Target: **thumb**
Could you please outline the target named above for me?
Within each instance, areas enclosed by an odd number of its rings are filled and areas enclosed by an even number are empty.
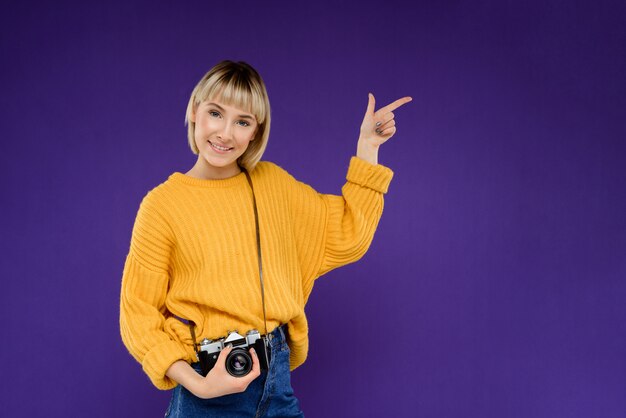
[[[374,113],[375,103],[375,99],[373,94],[372,93],[368,93],[368,99],[369,97],[366,113],[368,114],[372,114]]]
[[[228,345],[220,351],[218,358],[216,362],[215,366],[220,366],[221,368],[225,368],[225,363],[227,355],[232,351],[232,346]]]

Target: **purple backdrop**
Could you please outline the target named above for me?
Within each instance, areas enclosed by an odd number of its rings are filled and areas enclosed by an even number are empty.
[[[143,195],[173,172],[189,170],[196,158],[187,148],[183,114],[192,87],[211,66],[223,59],[245,60],[257,68],[267,83],[273,112],[272,135],[265,157],[323,193],[340,193],[370,90],[380,106],[407,94],[415,99],[395,113],[399,132],[381,149],[379,161],[395,170],[379,229],[368,254],[357,263],[329,273],[318,281],[308,305],[311,343],[308,361],[291,376],[307,417],[626,417],[626,7],[623,2],[562,1],[520,2],[481,1],[383,2],[161,2],[4,2],[1,15],[1,87],[2,314],[3,318],[1,416],[162,417],[170,395],[154,388],[121,343],[118,324],[119,285],[134,218]]]

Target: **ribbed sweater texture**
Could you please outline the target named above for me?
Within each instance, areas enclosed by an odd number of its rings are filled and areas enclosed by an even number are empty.
[[[194,321],[197,338],[217,339],[236,329],[242,335],[253,328],[265,333],[263,317],[252,195],[245,173],[221,180],[205,180],[175,172],[143,197],[137,213],[122,276],[120,303],[120,329],[123,342],[156,387],[165,391],[178,385],[164,374],[176,360],[197,361],[189,327],[178,318]],[[392,169],[352,156],[341,196],[319,193],[272,162],[260,161],[250,173],[258,209],[268,332],[283,323],[288,324],[291,371],[304,362],[308,352],[308,326],[304,309],[316,278],[338,267],[357,261],[365,254],[371,243],[383,210],[385,193],[393,176]]]

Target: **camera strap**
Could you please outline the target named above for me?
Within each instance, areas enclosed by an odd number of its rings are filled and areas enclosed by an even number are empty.
[[[256,233],[257,249],[261,290],[262,301],[264,321],[265,332],[265,336],[269,335],[268,334],[267,330],[266,315],[265,303],[264,290],[264,286],[262,270],[262,257],[261,252],[260,231],[258,217],[258,213],[254,190],[251,178],[248,172],[244,167],[239,167],[245,174],[249,184],[252,191],[252,197],[253,207],[255,219]]]
[[[266,315],[264,291],[264,286],[262,270],[262,262],[260,238],[260,231],[258,217],[258,213],[254,190],[251,178],[247,170],[242,166],[240,166],[241,171],[245,174],[252,192],[252,198],[255,221],[256,231],[257,252],[258,256],[259,272],[261,291],[265,332],[265,337],[268,337]],[[194,350],[198,355],[199,350],[194,329],[195,325],[193,321],[189,320],[190,321],[182,321],[188,323],[193,343]]]

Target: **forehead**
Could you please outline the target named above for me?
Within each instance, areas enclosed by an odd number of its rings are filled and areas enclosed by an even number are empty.
[[[212,98],[201,102],[201,106],[208,107],[216,107],[224,111],[235,114],[241,117],[248,117],[256,119],[249,109],[243,108],[231,103],[226,103],[220,98]]]
[[[232,83],[221,82],[212,82],[205,85],[197,94],[196,99],[198,104],[205,103],[216,103],[227,109],[226,106],[230,106],[230,109],[241,114],[253,115],[257,122],[264,123],[268,115],[269,108],[266,109],[266,104],[262,96],[257,94],[256,90]]]

